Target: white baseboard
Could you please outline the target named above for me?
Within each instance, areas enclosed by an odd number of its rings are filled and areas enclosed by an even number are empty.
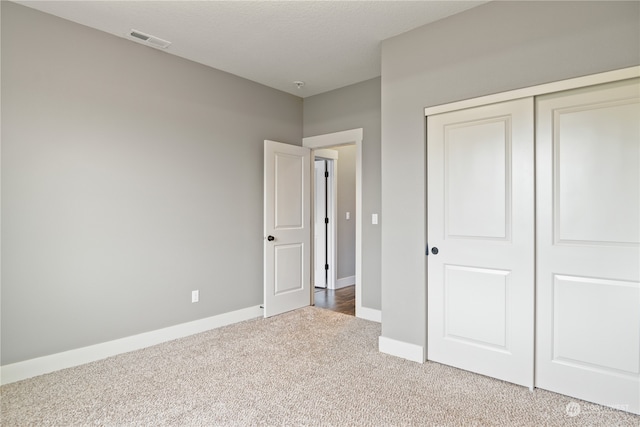
[[[392,339],[381,336],[379,338],[379,351],[388,354],[416,362],[421,363],[425,362],[425,356],[424,348],[421,346]]]
[[[0,367],[0,384],[7,384],[51,372],[80,365],[124,353],[140,349],[231,324],[263,316],[263,311],[259,306],[255,306],[161,329],[119,339],[94,345],[6,365]]]
[[[381,310],[378,310],[365,307],[356,307],[356,317],[376,322],[381,323],[382,319],[381,318]]]
[[[355,285],[356,281],[356,276],[354,275],[355,276],[350,276],[342,278],[337,279],[335,283],[335,289],[338,289],[343,288],[349,286]]]

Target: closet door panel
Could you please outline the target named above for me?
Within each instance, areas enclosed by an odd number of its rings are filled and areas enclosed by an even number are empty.
[[[547,95],[537,98],[536,166],[537,170],[537,238],[536,261],[537,267],[536,386],[590,401],[640,413],[640,107],[638,79]]]
[[[526,386],[533,387],[533,335],[534,277],[533,160],[533,98],[516,100],[428,117],[428,238],[430,254],[428,260],[428,359]]]

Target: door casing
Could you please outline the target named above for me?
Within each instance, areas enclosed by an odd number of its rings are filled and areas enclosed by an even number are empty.
[[[303,138],[303,146],[313,150],[345,145],[350,145],[354,144],[356,147],[356,243],[355,257],[356,269],[356,317],[379,322],[381,321],[381,315],[380,311],[368,308],[362,306],[362,222],[363,218],[362,205],[362,152],[363,128],[358,128],[349,130]],[[312,151],[312,161],[314,156]]]

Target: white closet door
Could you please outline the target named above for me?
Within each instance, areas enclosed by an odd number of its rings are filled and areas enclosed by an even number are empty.
[[[447,113],[428,117],[427,155],[428,159],[428,239],[430,252],[428,259],[428,359],[533,388],[534,322],[534,199],[533,98],[517,100]]]
[[[541,96],[537,100],[536,164],[537,168],[537,263],[536,386],[578,398],[638,413],[640,409],[640,149],[640,111],[638,79]]]

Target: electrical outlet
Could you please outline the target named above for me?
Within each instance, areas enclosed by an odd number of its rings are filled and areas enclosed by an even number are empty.
[[[193,290],[192,293],[192,298],[191,296],[192,303],[195,303],[199,302],[199,290]]]

